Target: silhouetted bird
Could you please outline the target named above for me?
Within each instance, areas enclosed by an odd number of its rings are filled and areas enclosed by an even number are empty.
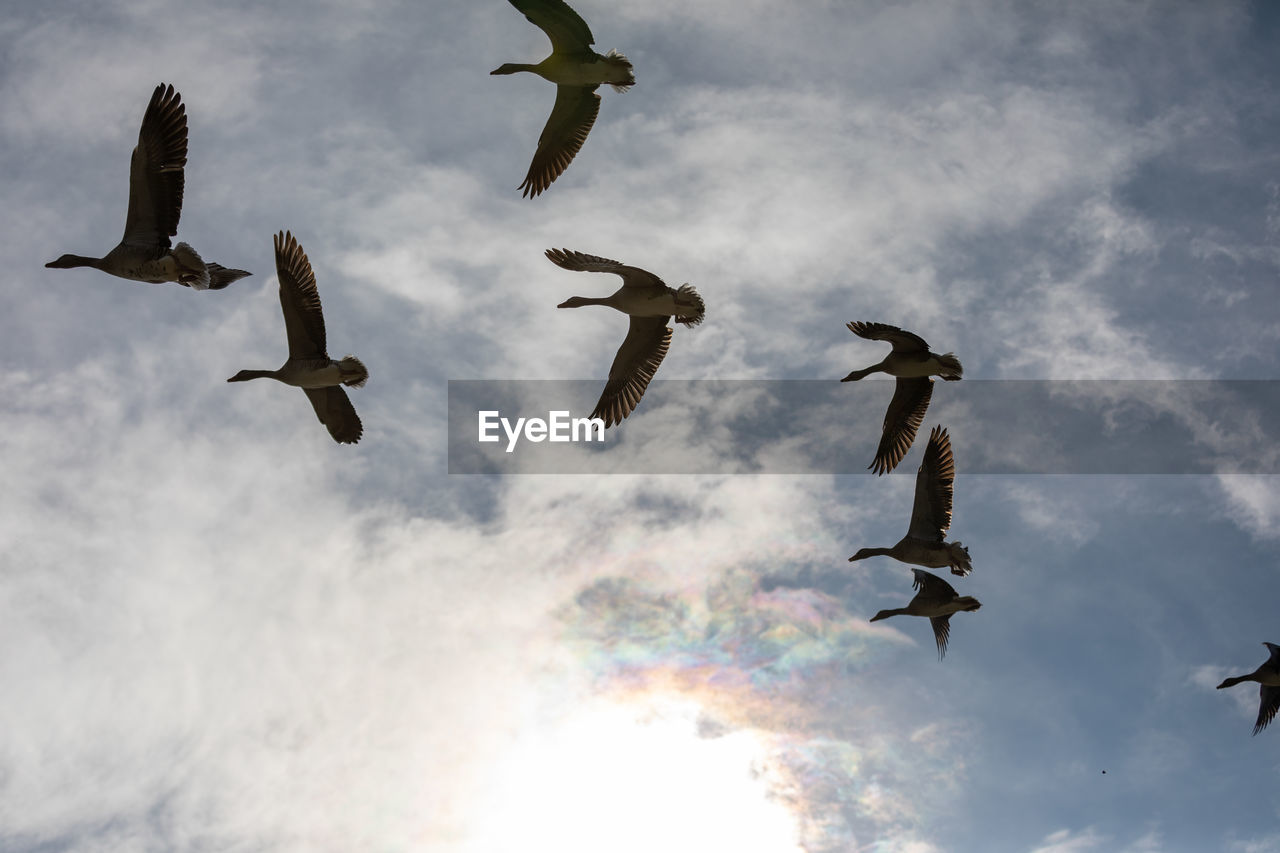
[[[1255,736],[1271,722],[1280,708],[1280,645],[1264,642],[1270,653],[1270,658],[1250,674],[1234,677],[1229,677],[1218,685],[1218,689],[1228,688],[1243,682],[1250,681],[1259,683],[1260,707],[1253,732]]]
[[[914,577],[913,586],[918,592],[905,608],[881,610],[869,620],[873,622],[899,615],[908,615],[929,617],[941,660],[945,654],[949,639],[949,618],[954,613],[964,611],[977,611],[982,605],[971,596],[959,596],[951,585],[940,577],[921,569],[912,569]]]
[[[243,370],[226,381],[233,382],[262,378],[271,378],[303,389],[321,422],[325,424],[334,440],[340,443],[357,443],[362,435],[362,424],[341,385],[360,387],[367,381],[368,371],[356,357],[349,355],[340,360],[330,359],[327,353],[325,326],[314,275],[306,255],[289,232],[280,232],[274,239],[280,301],[285,321],[290,356],[279,370]]]
[[[925,416],[930,400],[933,382],[930,376],[937,375],[946,380],[960,380],[963,367],[952,353],[939,355],[929,351],[928,344],[917,335],[889,325],[878,323],[850,322],[846,325],[855,334],[866,339],[886,341],[892,344],[892,352],[882,361],[865,369],[852,371],[841,382],[857,381],[872,373],[883,372],[896,377],[896,388],[885,417],[881,438],[874,461],[869,468],[879,474],[892,471],[908,451]]]
[[[950,567],[952,574],[963,576],[972,571],[969,551],[958,541],[945,543],[944,535],[951,523],[954,474],[954,462],[948,433],[943,427],[935,425],[917,474],[915,494],[908,534],[891,548],[862,548],[848,560],[855,561],[874,556],[890,556],[904,562],[931,568]]]
[[[223,288],[233,281],[249,275],[247,271],[226,268],[216,263],[206,263],[192,247],[182,241],[171,249],[170,235],[176,235],[184,194],[184,168],[187,158],[187,121],[181,97],[171,86],[160,84],[155,90],[146,110],[131,161],[129,201],[123,240],[103,258],[66,254],[44,265],[49,268],[92,267],[122,278],[151,283],[176,282],[198,290]]]
[[[666,324],[673,315],[677,323],[693,327],[703,320],[705,308],[702,298],[687,282],[677,289],[669,287],[655,275],[637,267],[623,265],[617,261],[564,249],[548,249],[545,254],[554,263],[568,270],[612,273],[622,277],[623,285],[616,292],[605,298],[572,297],[556,307],[573,308],[588,305],[606,305],[631,316],[629,330],[610,368],[608,382],[591,416],[604,419],[606,427],[620,422],[634,410],[668,350],[672,329]]]
[[[595,91],[600,84],[607,83],[617,91],[625,91],[635,83],[631,62],[614,49],[604,56],[590,49],[595,39],[584,20],[562,0],[510,0],[511,4],[546,33],[552,44],[552,54],[538,64],[507,63],[492,71],[491,75],[504,75],[525,71],[534,73],[558,85],[555,104],[541,135],[527,175],[520,187],[525,197],[535,197],[546,189],[568,166],[583,145],[598,113],[601,99]]]

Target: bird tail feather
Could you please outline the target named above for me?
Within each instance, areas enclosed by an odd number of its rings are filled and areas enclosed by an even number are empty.
[[[227,268],[219,264],[211,262],[206,267],[209,280],[208,289],[215,290],[223,289],[231,283],[241,278],[251,275],[248,271]]]
[[[359,359],[352,355],[346,355],[339,363],[343,384],[352,387],[361,387],[366,383],[369,373],[366,367]]]
[[[685,312],[676,316],[676,322],[690,327],[698,325],[703,321],[705,314],[705,303],[696,290],[690,285],[686,283],[678,288],[675,300],[678,306],[688,306]]]
[[[632,63],[622,54],[615,49],[611,49],[603,58],[605,62],[617,71],[615,78],[607,81],[615,91],[624,92],[636,83]]]
[[[947,353],[937,357],[942,369],[940,376],[943,380],[952,381],[962,379],[963,368],[957,357],[952,353]]]

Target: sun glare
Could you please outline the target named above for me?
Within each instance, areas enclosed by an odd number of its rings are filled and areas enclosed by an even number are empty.
[[[698,709],[688,703],[643,707],[601,703],[584,708],[544,730],[526,735],[508,754],[497,770],[473,837],[480,842],[470,849],[491,853],[519,850],[565,853],[705,853],[710,850],[733,850],[737,853],[800,853],[796,820],[783,804],[769,798],[763,771],[769,750],[760,737],[748,731],[733,731],[712,738],[698,735]]]

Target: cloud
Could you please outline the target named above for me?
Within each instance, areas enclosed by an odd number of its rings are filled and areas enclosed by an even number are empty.
[[[1229,849],[1241,853],[1275,853],[1280,850],[1280,835],[1270,835],[1241,840],[1233,840],[1229,842]]]
[[[1092,826],[1080,831],[1062,829],[1055,831],[1044,837],[1030,853],[1070,853],[1098,849],[1115,849],[1124,853],[1158,853],[1165,848],[1160,835],[1154,828],[1121,848],[1112,847],[1114,839],[1100,833]]]
[[[1066,829],[1058,830],[1047,835],[1038,846],[1033,849],[1030,853],[1074,853],[1085,850],[1096,849],[1105,839],[1097,834],[1091,827],[1078,834]]]
[[[1193,668],[1188,678],[1188,682],[1206,693],[1211,691],[1219,695],[1218,686],[1227,676],[1249,673],[1255,668],[1254,664],[1245,662],[1235,666],[1203,665]],[[1252,683],[1247,682],[1234,688],[1224,688],[1221,693],[1227,693],[1237,709],[1237,716],[1252,723],[1256,720],[1259,708],[1258,690],[1252,687]]]
[[[1216,482],[1227,502],[1227,514],[1233,521],[1252,536],[1263,541],[1280,537],[1280,490],[1270,477],[1241,475],[1218,475]]]
[[[249,351],[254,338],[280,324],[268,285],[226,321],[172,331],[131,360],[111,357],[81,364],[33,392],[32,378],[9,374],[7,393],[30,402],[7,422],[22,463],[11,466],[4,518],[9,531],[8,648],[25,650],[5,660],[5,676],[27,685],[22,702],[11,707],[6,730],[24,732],[26,747],[3,752],[11,803],[3,818],[13,838],[89,845],[116,833],[177,846],[262,839],[289,850],[317,838],[351,847],[369,843],[368,814],[381,812],[380,838],[465,830],[491,764],[506,745],[505,732],[522,730],[521,697],[556,695],[555,684],[574,684],[576,667],[551,627],[571,595],[600,622],[598,640],[611,653],[652,656],[691,647],[692,683],[670,670],[667,684],[708,691],[707,711],[737,729],[758,678],[796,693],[790,701],[766,691],[748,704],[783,739],[788,718],[811,714],[803,674],[841,670],[855,660],[869,628],[823,596],[788,589],[755,593],[750,574],[715,582],[728,565],[765,565],[819,559],[825,524],[815,506],[809,530],[796,526],[788,513],[815,500],[811,485],[768,478],[744,493],[741,480],[517,478],[503,489],[488,522],[422,516],[369,490],[366,446],[335,447],[295,390],[268,383],[251,397],[222,381],[225,370],[203,364],[204,352]],[[671,607],[691,585],[712,590],[684,628]],[[612,569],[678,592],[635,597],[631,580],[609,592]],[[187,352],[176,342],[207,337],[217,344]],[[829,810],[804,800],[792,804],[828,821]],[[42,472],[71,469],[80,477],[50,481]],[[355,396],[371,426],[378,408]],[[868,801],[884,814],[888,793]],[[195,384],[184,377],[202,371],[214,375]]]
[[[1095,537],[1098,529],[1098,523],[1074,501],[1056,495],[1040,487],[1018,483],[1008,487],[1008,496],[1023,524],[1029,529],[1043,534],[1052,540],[1067,543],[1079,547]]]
[[[858,672],[880,657],[884,633],[848,613],[829,595],[810,589],[776,586],[767,591],[744,573],[733,570],[705,587],[683,584],[677,588],[626,578],[602,578],[585,587],[563,613],[573,643],[587,656],[599,687],[607,696],[624,697],[673,695],[694,699],[716,722],[716,732],[750,729],[770,735],[778,758],[773,793],[801,815],[808,850],[839,850],[872,836],[884,843],[910,841],[925,806],[920,794],[927,776],[935,794],[963,782],[963,770],[954,752],[956,726],[936,723],[921,729],[870,734],[869,718],[880,716],[879,702],[862,697]]]

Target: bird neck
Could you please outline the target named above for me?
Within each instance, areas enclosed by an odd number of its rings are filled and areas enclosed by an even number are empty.
[[[252,379],[261,378],[276,378],[278,371],[270,370],[251,370],[247,369],[241,371],[226,381],[230,382],[247,381]]]
[[[538,73],[538,65],[520,63],[506,63],[489,73],[492,75],[507,75],[522,72],[529,72]]]
[[[898,608],[894,609],[881,610],[868,621],[874,622],[894,616],[899,615],[908,615],[908,610],[905,608]]]
[[[860,370],[855,370],[848,374],[845,378],[840,381],[844,382],[853,381],[858,381],[873,373],[877,372],[883,369],[883,362]]]
[[[56,260],[48,263],[45,267],[54,268],[67,268],[90,267],[102,270],[104,261],[100,258],[82,256],[71,254],[65,254]]]
[[[604,305],[609,306],[614,304],[614,295],[607,297],[583,297],[577,296],[571,297],[557,307],[566,308],[573,308],[591,305]]]

